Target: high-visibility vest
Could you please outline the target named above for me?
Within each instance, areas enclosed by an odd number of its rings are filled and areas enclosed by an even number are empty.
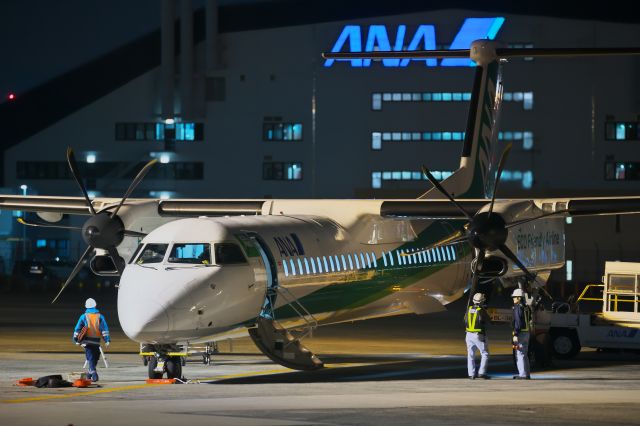
[[[478,322],[478,316],[482,308],[480,307],[470,306],[467,312],[467,321],[466,332],[473,332],[477,333],[484,332],[484,330]]]
[[[100,313],[86,313],[85,316],[87,324],[87,332],[86,337],[101,338],[100,325]]]
[[[521,332],[528,332],[530,331],[531,317],[532,317],[530,308],[528,306],[524,306],[523,308],[525,324],[525,328],[521,328]]]

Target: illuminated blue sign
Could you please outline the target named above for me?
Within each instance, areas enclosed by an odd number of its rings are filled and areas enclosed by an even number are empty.
[[[434,25],[419,25],[404,49],[407,25],[398,25],[392,46],[387,29],[384,25],[369,25],[363,51],[362,47],[363,43],[361,25],[346,25],[332,48],[330,52],[354,52],[436,50],[435,29]],[[450,49],[468,49],[472,41],[480,39],[494,39],[505,20],[502,16],[491,18],[466,18],[450,46]],[[386,67],[406,67],[412,61],[423,61],[426,66],[433,67],[438,65],[438,60],[434,58],[425,58],[421,59],[382,59],[382,64]],[[371,66],[372,59],[326,59],[324,65],[326,67],[331,67],[335,61],[349,61],[352,67],[367,67]],[[475,65],[470,59],[446,58],[440,61],[440,66],[473,66]]]

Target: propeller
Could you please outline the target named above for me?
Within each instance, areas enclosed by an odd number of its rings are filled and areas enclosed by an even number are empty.
[[[529,280],[534,281],[535,277],[506,244],[509,228],[543,218],[569,212],[566,210],[562,210],[508,223],[504,219],[500,214],[494,212],[497,190],[505,163],[513,144],[509,143],[504,149],[498,164],[496,180],[492,193],[489,210],[476,213],[472,218],[464,209],[433,176],[426,167],[422,168],[424,174],[437,190],[454,204],[470,220],[464,227],[464,233],[461,229],[449,236],[435,243],[426,249],[420,251],[426,251],[435,247],[459,243],[466,240],[474,247],[476,254],[472,267],[472,273],[471,290],[469,294],[469,303],[477,287],[484,260],[488,251],[499,251],[519,268]]]
[[[55,303],[62,293],[79,272],[90,255],[96,249],[106,250],[121,276],[124,271],[125,263],[119,254],[116,247],[122,242],[125,236],[142,237],[147,235],[141,232],[126,230],[123,221],[117,214],[127,199],[144,178],[150,169],[158,161],[154,159],[149,161],[138,173],[129,186],[116,208],[110,213],[111,206],[104,208],[96,213],[82,180],[73,150],[70,146],[67,150],[67,161],[73,176],[86,200],[87,206],[91,214],[81,228],[27,222],[23,220],[18,220],[22,224],[28,226],[81,230],[82,237],[87,244],[87,247],[58,293],[51,303]]]

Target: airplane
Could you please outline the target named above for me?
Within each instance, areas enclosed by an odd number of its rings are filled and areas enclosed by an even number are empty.
[[[426,167],[422,171],[434,187],[416,199],[236,199],[146,199],[129,197],[156,161],[152,160],[142,168],[122,198],[88,198],[72,148],[67,149],[67,163],[84,196],[64,197],[0,195],[0,209],[36,212],[43,221],[19,220],[26,226],[61,228],[54,223],[64,215],[90,215],[82,227],[61,227],[80,231],[88,246],[56,297],[54,303],[87,261],[98,275],[120,276],[117,305],[120,324],[127,337],[140,343],[150,378],[182,378],[182,358],[194,346],[229,338],[250,335],[257,347],[274,362],[293,369],[312,370],[323,368],[323,362],[302,344],[296,329],[310,330],[321,325],[414,313],[423,314],[442,311],[447,304],[475,292],[480,282],[496,280],[505,287],[519,287],[535,292],[544,285],[552,271],[565,265],[565,216],[640,214],[640,197],[497,199],[497,189],[510,144],[500,153],[497,147],[498,121],[503,88],[502,64],[512,57],[640,54],[640,49],[509,49],[492,40],[477,40],[464,50],[394,52],[326,53],[325,58],[418,58],[469,57],[477,64],[459,169],[440,183]]]

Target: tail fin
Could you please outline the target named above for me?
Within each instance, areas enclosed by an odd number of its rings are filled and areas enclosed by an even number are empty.
[[[441,183],[446,190],[456,198],[487,198],[493,184],[491,177],[491,165],[498,137],[498,120],[502,97],[502,84],[501,65],[495,57],[495,43],[485,40],[472,43],[472,48],[488,48],[489,54],[493,52],[494,57],[481,56],[477,62],[464,142],[459,169]],[[418,198],[442,198],[441,194],[433,188]]]

